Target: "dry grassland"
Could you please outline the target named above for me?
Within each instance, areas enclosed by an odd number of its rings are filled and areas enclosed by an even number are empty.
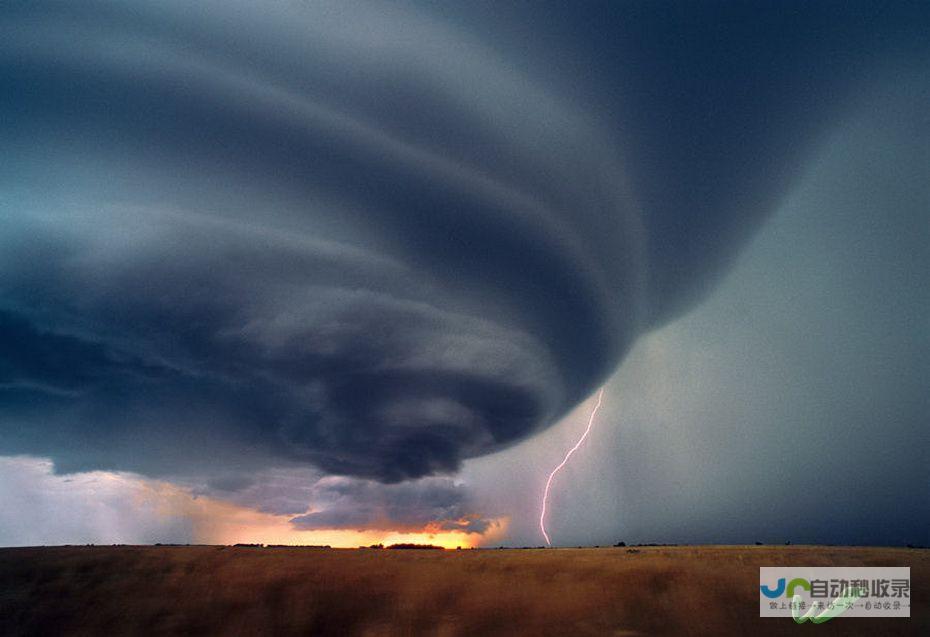
[[[696,635],[767,635],[930,634],[930,551],[911,549],[807,547],[647,547],[633,553],[624,548],[533,550],[392,551],[289,548],[202,547],[69,547],[0,549],[0,635],[201,635],[557,635],[561,636],[651,634]],[[911,566],[914,605],[911,619],[838,618],[824,624],[796,626],[791,620],[758,618],[758,567],[779,565],[868,566]]]

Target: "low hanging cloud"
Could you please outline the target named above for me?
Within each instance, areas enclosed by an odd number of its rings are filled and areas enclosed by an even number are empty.
[[[497,539],[506,530],[507,518],[484,519],[464,511],[472,510],[461,488],[437,479],[392,486],[340,478],[314,476],[306,469],[263,471],[247,479],[248,484],[228,476],[206,485],[185,485],[153,480],[132,473],[100,471],[56,475],[49,459],[21,456],[0,458],[0,546],[30,546],[56,544],[248,543],[323,544],[343,547],[396,542],[437,543],[447,546],[472,546]],[[325,505],[332,521],[353,510],[353,499],[358,502],[358,511],[368,513],[366,518],[356,515],[354,523],[341,526],[292,519],[293,512],[305,512],[311,500],[315,509]],[[397,498],[397,502],[380,507],[374,498]]]
[[[447,478],[426,478],[418,481],[392,485],[386,485],[371,481],[364,481],[332,476],[320,480],[312,490],[311,500],[313,508],[310,512],[292,519],[292,524],[301,529],[338,529],[418,531],[426,529],[484,534],[495,521],[474,512],[466,489]]]
[[[227,487],[272,467],[310,465],[324,472],[389,483],[455,471],[464,459],[494,452],[534,434],[576,405],[613,370],[638,335],[674,317],[702,297],[779,198],[803,155],[892,40],[902,49],[921,45],[919,24],[903,9],[868,17],[800,7],[781,28],[756,32],[771,16],[741,8],[717,8],[698,20],[693,10],[641,10],[597,20],[602,30],[576,34],[567,20],[568,57],[592,70],[592,86],[514,46],[480,7],[461,20],[435,9],[360,3],[161,3],[156,7],[114,1],[73,5],[37,2],[4,5],[0,31],[0,115],[5,156],[0,172],[0,452],[50,456],[60,472],[115,468],[153,476],[224,475]],[[373,524],[379,515],[414,526],[426,519],[465,519],[458,487],[438,481],[422,492],[337,480],[312,493],[330,505],[294,520],[307,527]],[[367,505],[383,498],[399,503],[386,511]]]
[[[361,532],[420,533],[452,531],[474,534],[485,534],[507,517],[502,511],[483,508],[473,499],[473,492],[464,484],[445,477],[428,477],[396,484],[385,484],[372,480],[327,475],[306,466],[265,470],[247,475],[231,472],[196,481],[175,479],[171,482],[191,493],[193,497],[217,501],[275,516],[287,516],[293,528],[300,531],[348,529]]]

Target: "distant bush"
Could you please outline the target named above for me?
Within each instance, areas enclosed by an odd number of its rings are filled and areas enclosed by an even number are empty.
[[[387,547],[389,549],[414,550],[443,550],[444,547],[427,544],[401,543],[393,544]]]
[[[634,543],[629,546],[642,547],[675,547],[679,544],[660,543]],[[626,547],[627,545],[623,540],[613,545],[615,547]]]

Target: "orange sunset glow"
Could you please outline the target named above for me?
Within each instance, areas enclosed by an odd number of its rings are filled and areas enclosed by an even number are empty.
[[[478,533],[443,529],[438,521],[430,523],[421,529],[335,529],[303,530],[295,528],[290,521],[293,516],[266,513],[220,500],[191,494],[188,490],[169,483],[144,480],[118,474],[99,472],[109,480],[129,480],[138,482],[136,501],[137,506],[156,510],[159,516],[187,519],[192,526],[193,542],[205,544],[231,544],[240,543],[302,545],[328,545],[335,548],[353,548],[378,544],[390,545],[400,543],[430,544],[450,549],[484,546],[499,540],[506,534],[509,518],[494,519],[485,533]]]

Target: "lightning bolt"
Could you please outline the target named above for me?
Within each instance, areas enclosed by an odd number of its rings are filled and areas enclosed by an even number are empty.
[[[545,526],[545,519],[547,510],[547,506],[551,485],[555,476],[567,463],[570,458],[579,448],[591,431],[596,415],[601,405],[604,391],[603,387],[598,391],[597,401],[590,415],[585,431],[575,444],[566,454],[560,464],[556,466],[550,474],[546,483],[542,501],[542,508],[539,521],[541,531],[548,545],[551,546],[551,542]]]

